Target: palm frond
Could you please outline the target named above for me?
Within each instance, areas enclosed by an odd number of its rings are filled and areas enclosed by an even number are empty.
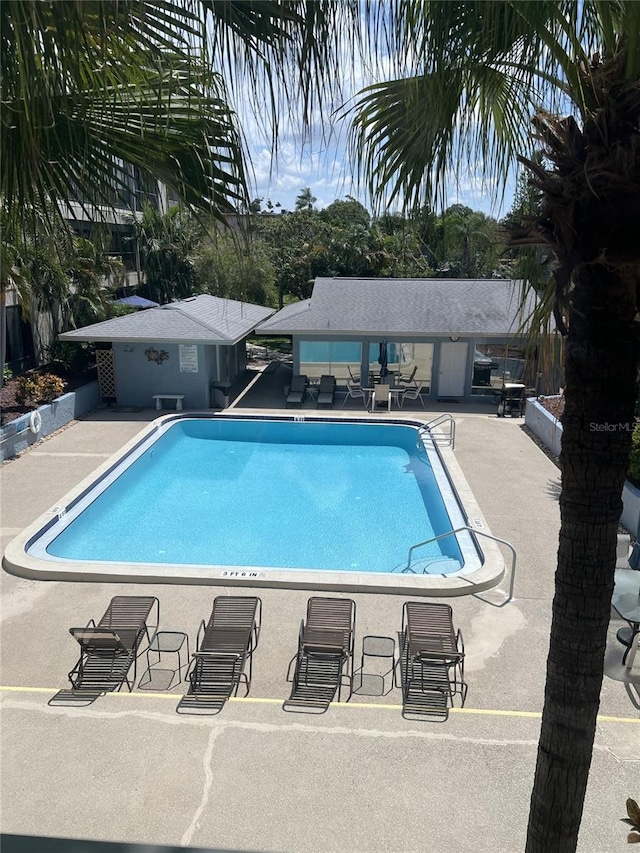
[[[132,164],[171,187],[190,205],[218,213],[246,199],[243,147],[235,116],[229,107],[223,81],[207,67],[193,45],[201,21],[184,5],[167,2],[67,2],[46,3],[9,0],[0,6],[2,33],[2,124],[0,190],[5,209],[26,219],[37,206],[63,216],[71,200],[107,204],[124,204],[130,195],[122,163]]]
[[[387,4],[371,4],[367,9],[376,23],[375,36],[382,41],[397,78],[362,90],[351,111],[351,146],[360,175],[376,199],[399,199],[407,206],[436,200],[443,204],[443,186],[450,177],[471,167],[481,177],[492,176],[496,181],[496,195],[503,190],[516,153],[529,157],[535,143],[530,125],[531,118],[541,107],[551,112],[574,111],[581,119],[600,108],[595,87],[589,85],[592,52],[617,50],[621,38],[634,40],[640,28],[639,4],[623,0],[586,0],[582,5],[569,0],[510,0],[503,2],[468,3],[463,0],[392,0]],[[628,26],[639,23],[630,37]]]

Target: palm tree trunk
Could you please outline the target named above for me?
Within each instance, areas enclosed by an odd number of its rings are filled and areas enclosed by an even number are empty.
[[[527,838],[526,853],[564,853],[575,851],[591,759],[602,680],[614,577],[617,527],[622,509],[622,489],[627,470],[637,391],[637,341],[633,325],[638,272],[630,267],[617,270],[600,263],[576,270],[566,351],[566,383],[561,462],[562,477],[561,522],[545,698]]]

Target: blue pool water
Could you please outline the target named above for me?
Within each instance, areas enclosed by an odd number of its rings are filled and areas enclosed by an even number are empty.
[[[55,527],[66,525],[46,546],[47,555],[71,560],[193,564],[241,567],[268,567],[388,573],[406,567],[409,547],[453,528],[430,461],[416,429],[410,426],[367,424],[215,419],[182,419],[173,424],[96,497],[88,496],[88,504],[76,517],[64,518]],[[421,548],[412,558],[420,571],[442,574],[460,570],[463,560],[454,536]]]

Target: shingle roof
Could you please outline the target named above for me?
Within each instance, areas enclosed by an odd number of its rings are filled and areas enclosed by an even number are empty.
[[[162,343],[184,343],[235,344],[254,330],[256,326],[274,313],[274,309],[243,302],[206,295],[200,295],[180,301],[115,318],[61,334],[59,339],[73,341],[152,341]]]
[[[258,333],[293,334],[305,332],[343,334],[410,334],[414,336],[449,335],[489,335],[502,336],[516,333],[520,325],[519,309],[523,282],[516,280],[494,279],[414,279],[373,278],[316,278],[311,299],[289,305],[258,327]],[[535,294],[527,296],[524,316],[528,317],[536,300]]]

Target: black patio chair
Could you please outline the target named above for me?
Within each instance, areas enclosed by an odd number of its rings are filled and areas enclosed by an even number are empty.
[[[96,694],[120,690],[124,683],[132,691],[137,675],[137,659],[143,640],[151,641],[152,635],[148,620],[154,606],[157,610],[153,634],[159,625],[159,600],[152,596],[115,596],[111,601],[104,615],[97,624],[92,619],[85,627],[68,629],[80,646],[80,656],[78,662],[68,675],[73,691],[88,691]],[[129,679],[129,670],[133,664],[133,678]]]
[[[337,694],[340,701],[343,680],[347,680],[349,687],[348,701],[353,692],[354,646],[356,606],[352,599],[312,597],[308,599],[306,621],[302,620],[299,632],[297,653],[290,663],[289,670],[295,664],[291,696],[284,703],[284,710],[305,709],[323,713]]]
[[[286,408],[290,405],[298,405],[300,408],[306,397],[307,379],[307,375],[293,375],[291,381],[290,389],[286,399]]]
[[[333,406],[335,398],[336,382],[334,375],[322,375],[320,380],[318,392],[317,403],[318,409],[322,406],[334,407]]]
[[[237,695],[241,681],[246,685],[245,696],[249,693],[252,675],[252,656],[258,644],[261,625],[262,603],[260,598],[245,596],[216,596],[211,614],[207,623],[202,620],[198,632],[196,647],[186,676],[190,683],[188,694],[180,702],[177,709],[179,713],[198,712],[218,712],[231,695]],[[244,670],[248,665],[248,675]]]
[[[464,644],[461,631],[455,631],[452,616],[452,608],[446,604],[426,602],[404,602],[402,628],[399,636],[400,644],[400,669],[403,700],[403,716],[435,715],[447,719],[449,703],[453,704],[455,694],[460,693],[462,706],[466,700],[467,686],[464,680]]]

